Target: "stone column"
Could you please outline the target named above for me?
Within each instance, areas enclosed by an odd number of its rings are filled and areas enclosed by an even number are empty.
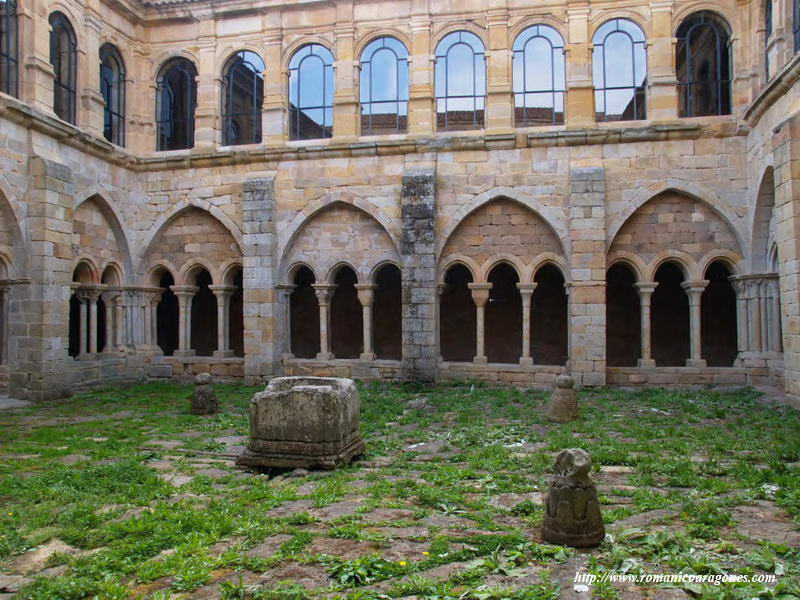
[[[149,342],[153,350],[159,353],[162,352],[158,344],[157,309],[160,302],[163,291],[159,290],[159,291],[150,293],[149,307],[150,315],[150,333],[149,331],[150,338]]]
[[[771,345],[770,349],[772,352],[779,353],[782,351],[782,345],[781,334],[782,330],[781,323],[781,309],[780,300],[779,281],[777,277],[772,277],[769,282],[770,286],[770,303],[772,315],[770,334]]]
[[[317,360],[328,361],[334,358],[331,349],[329,334],[330,306],[330,302],[336,286],[335,284],[312,284],[318,300],[319,308],[320,334],[320,351],[317,355]]]
[[[702,279],[702,281],[686,281],[681,283],[681,287],[685,290],[689,298],[690,316],[690,358],[686,362],[686,367],[705,368],[707,363],[702,357],[701,334],[701,302],[702,294],[709,282]]]
[[[100,290],[96,289],[90,289],[88,292],[89,320],[89,329],[88,333],[89,337],[89,354],[94,355],[98,354],[98,318],[97,320],[98,308],[97,303],[100,297]]]
[[[84,289],[80,288],[74,292],[80,303],[79,318],[79,346],[76,358],[81,359],[86,358],[88,346],[87,342],[88,320],[89,322],[88,312],[89,296]]]
[[[531,354],[532,325],[531,320],[531,312],[532,296],[538,283],[518,283],[516,285],[520,292],[522,300],[522,353],[519,363],[523,366],[532,366],[534,363]]]
[[[736,360],[738,365],[742,359],[742,355],[749,350],[748,312],[747,291],[747,280],[739,276],[732,276],[729,279],[735,292],[737,301],[737,349],[738,355]]]
[[[591,8],[587,5],[569,6],[567,10],[568,33],[564,38],[568,43],[568,51],[566,57],[566,124],[570,127],[592,127],[595,122],[594,91],[592,77],[591,46],[589,19]]]
[[[363,351],[360,356],[360,360],[369,361],[375,360],[376,356],[373,349],[372,310],[374,295],[374,291],[378,286],[374,284],[356,284],[355,287],[357,289],[359,301],[362,307],[363,333]]]
[[[334,26],[335,48],[335,70],[333,135],[340,143],[355,142],[359,132],[359,105],[356,93],[356,59],[354,55],[355,31],[353,24],[353,0],[335,2],[336,22]]]
[[[113,300],[115,312],[115,318],[116,340],[115,339],[116,349],[119,352],[123,352],[126,343],[124,311],[124,304],[122,294],[117,294]]]
[[[761,352],[762,348],[761,344],[762,338],[761,306],[761,301],[758,281],[748,278],[747,283],[748,314],[750,350],[752,352]]]
[[[487,8],[488,49],[487,47],[487,88],[485,126],[487,133],[496,134],[513,133],[514,117],[511,74],[512,64],[512,54],[509,41],[508,10],[504,2],[499,2],[500,6]]]
[[[114,337],[116,326],[114,315],[115,303],[116,299],[119,295],[119,291],[115,290],[102,293],[102,297],[105,307],[105,319],[106,327],[103,353],[111,353],[116,350],[114,341]]]
[[[603,167],[571,167],[570,174],[570,184],[568,233],[571,247],[570,277],[565,277],[569,299],[568,309],[569,337],[569,370],[579,386],[603,386],[606,381],[606,224],[605,172]],[[570,254],[570,246],[565,250]]]
[[[174,356],[179,357],[191,357],[195,355],[195,351],[191,347],[191,308],[193,298],[199,288],[192,286],[171,286],[170,288],[175,294],[178,300],[179,306],[179,324],[178,349],[174,351]]]
[[[401,377],[405,380],[435,381],[437,376],[438,354],[436,339],[436,203],[435,174],[432,169],[407,170],[402,179],[401,200],[402,234],[400,245],[402,272],[402,355]]]
[[[77,121],[83,128],[99,138],[103,139],[105,101],[100,91],[99,58],[100,38],[104,29],[101,15],[95,12],[93,5],[87,5],[82,36],[83,48],[79,43],[77,83],[82,86],[79,93],[80,104],[76,107]],[[73,23],[76,28],[79,24]]]
[[[488,301],[491,289],[493,284],[489,283],[469,283],[468,287],[471,291],[473,301],[476,307],[476,355],[473,361],[476,364],[488,364],[488,359],[485,352],[485,306]]]
[[[280,361],[283,352],[287,330],[283,327],[275,290],[277,262],[276,255],[277,238],[274,220],[274,180],[270,178],[246,180],[242,185],[242,208],[243,270],[243,298],[244,356],[245,384],[254,385],[273,375],[280,373],[281,366]]]
[[[294,358],[291,345],[291,307],[290,303],[291,295],[296,287],[294,284],[278,284],[276,287],[280,308],[279,313],[281,318],[276,322],[279,326],[278,338],[282,340],[281,355],[282,359],[289,359]]]
[[[220,80],[220,74],[216,62],[216,43],[215,20],[210,12],[200,9],[193,14],[197,19],[194,24],[198,31],[195,38],[197,47],[197,102],[195,114],[194,151],[199,152],[207,152],[215,150],[219,140]]]
[[[440,319],[437,318],[436,327],[436,341],[438,361],[444,361],[441,352],[441,336]],[[446,283],[437,284],[437,314],[441,314],[441,299],[448,287]]]
[[[412,0],[410,21],[411,39],[409,62],[409,81],[408,130],[409,134],[423,136],[435,132],[435,115],[433,78],[434,74],[434,55],[435,49],[431,45],[431,19],[427,1]]]
[[[641,357],[637,362],[637,366],[641,368],[654,368],[656,364],[651,355],[651,303],[652,295],[659,283],[637,283],[633,285],[637,290],[639,294],[640,304],[640,325],[641,347]]]
[[[9,285],[0,285],[0,364],[4,365],[8,363],[8,353],[9,309],[8,311],[10,287]]]
[[[230,298],[236,290],[236,286],[220,285],[209,285],[209,289],[214,293],[217,302],[218,324],[218,348],[213,353],[214,358],[228,358],[234,356],[234,352],[230,347],[230,313],[229,308],[230,302]]]
[[[770,328],[768,308],[769,304],[768,293],[768,281],[763,278],[758,283],[759,307],[760,311],[761,333],[761,346],[762,352],[769,352],[770,348],[770,340],[769,338]]]

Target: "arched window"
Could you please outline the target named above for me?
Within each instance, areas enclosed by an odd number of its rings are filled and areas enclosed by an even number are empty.
[[[100,48],[100,89],[105,102],[104,109],[104,138],[119,146],[125,146],[125,71],[124,64],[116,47],[107,43]]]
[[[765,37],[764,41],[765,59],[765,70],[767,79],[771,78],[771,73],[769,49],[769,41],[773,32],[773,5],[772,0],[765,0],[765,13],[764,17],[765,21]]]
[[[362,52],[360,62],[361,69],[360,78],[361,134],[368,135],[400,133],[407,131],[408,98],[409,87],[408,52],[404,44],[392,37],[382,37],[371,42]]]
[[[54,110],[57,116],[63,120],[74,124],[76,119],[76,84],[77,62],[77,46],[75,33],[71,25],[62,12],[54,12],[48,17],[51,28],[50,39],[50,61],[54,69]]]
[[[690,15],[677,30],[676,65],[679,93],[679,113],[681,117],[688,117],[731,114],[731,81],[730,38],[728,25],[718,16],[708,11],[702,11]]]
[[[554,28],[544,25],[534,25],[521,32],[514,42],[513,51],[513,82],[515,117],[515,124],[519,127],[558,124],[564,124],[565,68],[565,55],[563,39]]]
[[[794,51],[796,52],[800,51],[800,0],[793,0],[793,22],[794,44]]]
[[[333,70],[333,56],[327,48],[318,44],[308,44],[297,50],[289,62],[290,140],[299,140],[327,138],[332,137],[334,79]]]
[[[14,96],[18,96],[18,30],[17,5],[15,0],[0,0],[0,92]]]
[[[646,92],[647,70],[645,42],[645,34],[638,25],[628,19],[612,19],[599,27],[593,36],[593,79],[595,91],[595,108],[597,121],[615,121],[638,120],[646,118]]]
[[[223,145],[257,144],[262,141],[262,109],[264,97],[264,62],[258,54],[250,51],[239,51],[229,59],[223,71]]]
[[[173,150],[191,148],[194,144],[195,112],[197,97],[196,79],[197,73],[195,66],[190,60],[183,58],[173,58],[166,62],[161,68],[157,83],[156,113],[157,139],[157,150]]]
[[[445,36],[439,43],[436,50],[435,75],[435,88],[437,119],[437,129],[442,131],[455,130],[480,129],[484,127],[484,116],[486,89],[486,66],[483,42],[475,35],[467,31],[456,31]]]

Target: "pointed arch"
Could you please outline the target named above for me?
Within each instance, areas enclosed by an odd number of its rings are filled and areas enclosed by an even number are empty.
[[[161,215],[154,223],[145,235],[141,245],[141,251],[139,257],[140,263],[152,249],[152,245],[174,220],[184,213],[194,208],[208,213],[223,225],[233,237],[241,255],[243,246],[242,232],[238,225],[225,213],[218,207],[205,200],[195,199],[179,201]]]
[[[518,189],[505,186],[499,186],[483,192],[456,210],[446,223],[441,236],[439,238],[437,253],[441,254],[451,236],[464,219],[483,206],[495,200],[502,199],[508,199],[528,209],[541,218],[547,226],[558,239],[565,256],[570,256],[568,229],[566,223],[566,218],[562,211],[545,205],[534,196]]]
[[[773,166],[767,166],[761,178],[751,213],[749,227],[751,234],[750,262],[752,272],[764,272],[768,267],[770,260],[770,239],[774,226],[775,189]]]
[[[80,193],[76,198],[75,206],[73,214],[84,204],[89,201],[93,201],[107,221],[112,230],[117,241],[122,258],[124,272],[128,274],[132,273],[132,259],[129,242],[123,226],[123,221],[120,215],[114,206],[107,191],[103,190],[99,185],[94,185]]]
[[[10,261],[5,274],[11,278],[17,274],[26,272],[27,252],[24,251],[28,245],[27,233],[28,229],[25,217],[10,187],[5,180],[4,176],[0,173],[0,216],[4,216],[11,238],[14,255]]]
[[[730,205],[712,190],[703,185],[674,178],[670,178],[652,185],[642,190],[633,197],[611,222],[607,229],[607,249],[609,251],[619,232],[628,220],[645,204],[657,196],[665,192],[672,192],[684,195],[707,206],[728,225],[736,240],[740,253],[745,246],[741,230],[742,220],[736,213]]]

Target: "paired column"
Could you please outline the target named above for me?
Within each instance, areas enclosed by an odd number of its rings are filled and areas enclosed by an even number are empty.
[[[320,334],[320,351],[317,355],[317,360],[329,360],[333,359],[333,355],[331,351],[329,332],[330,302],[336,286],[335,284],[312,284],[318,300],[319,308]]]
[[[81,287],[76,290],[76,295],[81,303],[79,330],[80,333],[79,338],[80,347],[78,353],[78,358],[86,358],[97,353],[97,303],[100,298],[101,292],[100,288],[90,287]]]
[[[476,355],[473,361],[476,364],[488,364],[488,359],[485,353],[485,307],[488,300],[493,283],[469,283],[468,286],[471,291],[473,301],[476,307]]]
[[[355,287],[357,291],[359,301],[362,307],[363,335],[363,351],[360,356],[360,360],[369,361],[375,360],[376,356],[373,349],[372,322],[372,309],[374,298],[374,291],[378,285],[372,284],[356,284]]]
[[[174,356],[181,357],[190,357],[195,355],[195,351],[191,349],[191,312],[192,300],[199,288],[194,286],[171,286],[171,290],[175,293],[179,304],[179,325],[178,348],[174,353]]]
[[[236,290],[236,286],[222,285],[209,285],[209,289],[213,292],[216,298],[217,304],[218,346],[217,350],[213,352],[213,356],[217,358],[226,358],[233,357],[234,353],[230,346],[230,298]]]
[[[686,362],[687,367],[706,368],[706,362],[702,357],[701,334],[701,300],[702,294],[709,282],[705,280],[701,281],[686,281],[681,284],[682,288],[686,291],[689,298],[690,318],[690,358]]]
[[[105,308],[105,336],[103,352],[109,354],[119,350],[114,340],[114,334],[118,329],[119,325],[116,321],[114,315],[115,305],[120,294],[119,290],[106,291],[101,295]]]
[[[531,355],[532,324],[531,319],[531,310],[532,296],[538,283],[518,283],[516,285],[520,292],[522,300],[522,353],[519,363],[523,366],[533,366],[533,359]]]
[[[652,357],[651,334],[651,303],[652,295],[658,284],[659,283],[637,283],[633,285],[637,290],[639,294],[640,304],[640,325],[641,347],[641,357],[637,363],[638,367],[647,368],[652,368],[656,366],[655,361]]]
[[[278,326],[282,328],[278,339],[283,339],[283,346],[281,354],[283,359],[289,359],[294,358],[291,345],[291,296],[296,286],[292,284],[278,284],[276,287],[280,309],[281,318],[278,322]]]

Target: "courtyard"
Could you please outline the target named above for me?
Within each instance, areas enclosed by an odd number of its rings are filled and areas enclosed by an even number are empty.
[[[545,420],[546,392],[459,382],[431,387],[373,382],[360,386],[366,454],[347,468],[332,472],[252,473],[233,467],[248,438],[247,403],[254,390],[240,385],[216,385],[222,411],[212,418],[189,415],[190,386],[166,383],[94,391],[64,401],[1,411],[0,542],[0,598],[63,600],[90,598],[196,599],[417,598],[429,600],[556,599],[800,598],[800,424],[795,411],[752,389],[688,391],[595,389],[581,392],[582,420],[558,426]],[[557,451],[577,446],[591,453],[608,536],[600,547],[585,552],[547,544],[541,541],[542,502]],[[639,574],[669,573],[775,575],[773,583],[642,585],[601,580],[604,572]],[[599,576],[593,586],[576,582],[576,573]]]

